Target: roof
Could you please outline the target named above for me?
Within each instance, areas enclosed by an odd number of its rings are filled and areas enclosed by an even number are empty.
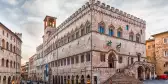
[[[47,15],[44,19],[45,22],[47,17],[48,17],[52,18],[57,19],[56,17],[50,16]]]
[[[168,31],[163,31],[165,32],[162,32],[152,35],[153,37],[158,35],[168,33]]]
[[[1,24],[5,29],[11,33],[18,39],[22,42],[22,40],[13,32],[0,22],[0,26]]]
[[[146,42],[150,42],[156,40],[154,39],[150,39],[146,40]]]

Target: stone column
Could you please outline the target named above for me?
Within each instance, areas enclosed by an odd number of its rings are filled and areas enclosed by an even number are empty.
[[[141,74],[143,74],[143,80],[147,79],[146,78],[146,76],[145,71]]]
[[[149,73],[149,79],[152,80],[151,71]]]

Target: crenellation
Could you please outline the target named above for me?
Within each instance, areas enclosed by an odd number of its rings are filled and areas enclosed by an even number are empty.
[[[123,15],[126,17],[127,13],[125,11]]]
[[[100,1],[98,1],[96,2],[97,6],[100,6]]]
[[[110,5],[107,5],[106,8],[108,10],[110,10]]]
[[[79,13],[82,12],[80,7],[78,10]]]
[[[105,8],[105,3],[102,3],[101,6],[103,8]]]
[[[114,12],[115,8],[113,7],[111,7],[110,11]]]
[[[89,2],[86,2],[86,7],[88,7],[90,5]]]
[[[116,8],[115,11],[115,13],[119,13],[119,9]]]
[[[82,8],[83,11],[85,9],[85,5],[83,5]]]
[[[123,11],[121,9],[120,11],[120,15],[123,15]]]

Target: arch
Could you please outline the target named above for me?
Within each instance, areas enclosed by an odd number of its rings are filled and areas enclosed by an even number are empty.
[[[4,66],[4,62],[5,62],[4,58],[2,58],[2,66]]]
[[[121,27],[120,26],[117,30],[117,37],[121,38],[122,36],[122,31],[123,31]]]
[[[105,33],[105,24],[102,20],[99,24],[98,22],[98,29],[99,33]]]
[[[7,58],[6,63],[6,67],[10,67],[8,66],[9,64],[9,60]]]
[[[71,80],[71,84],[74,84],[74,76],[72,74]]]
[[[64,76],[64,84],[66,84],[66,80],[67,82],[66,77],[66,76]]]
[[[115,68],[116,64],[115,60],[116,62],[116,55],[114,53],[110,53],[108,57],[108,64],[109,68]]]
[[[87,84],[91,84],[90,77],[90,75],[87,75]]]
[[[57,74],[55,77],[55,84],[57,84],[58,83]]]
[[[107,27],[114,29],[115,29],[114,25],[112,23]]]
[[[145,73],[146,77],[145,75],[146,79],[150,79],[150,77],[151,69],[149,67],[145,67]]]
[[[58,76],[58,84],[60,84],[60,76]]]
[[[70,76],[68,74],[68,80],[67,84],[70,84]]]
[[[139,66],[137,69],[138,74],[137,72],[138,76],[139,81],[140,80],[143,80],[144,78],[144,73],[143,75],[144,69],[144,67],[143,66]]]
[[[55,84],[55,78],[53,74],[53,84]]]
[[[105,25],[104,21],[102,21],[97,24],[100,26],[105,27]]]
[[[76,84],[80,83],[78,82],[79,78],[78,74],[77,76],[76,74]]]
[[[8,84],[11,84],[11,77],[9,75],[8,80]]]
[[[61,76],[61,84],[65,84],[63,82],[63,76]]]
[[[85,84],[84,74],[83,76],[82,74],[81,79],[81,84]]]
[[[5,41],[6,40],[2,39],[2,47],[5,48]]]
[[[6,84],[6,76],[4,76],[3,79],[3,84]]]

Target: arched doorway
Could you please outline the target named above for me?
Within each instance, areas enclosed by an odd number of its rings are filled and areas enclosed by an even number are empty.
[[[64,84],[66,84],[66,80],[67,82],[66,77],[66,76],[64,76]]]
[[[67,84],[70,84],[70,76],[68,76],[68,80]]]
[[[76,84],[78,84],[79,76],[77,74],[76,79]]]
[[[146,79],[150,79],[150,69],[151,68],[147,67],[145,69],[145,73],[146,77],[145,75]]]
[[[114,53],[110,53],[110,55],[108,57],[108,64],[109,68],[115,68],[115,66],[116,62],[115,64],[116,58]]]
[[[90,75],[87,75],[87,84],[91,84],[90,77]]]
[[[84,76],[82,74],[81,79],[81,84],[85,84]]]
[[[143,71],[144,73],[144,68],[141,66],[140,65],[137,69],[138,74],[138,78],[139,80],[143,80],[144,78]]]
[[[71,84],[74,84],[74,76],[72,74],[71,80]]]
[[[55,78],[53,74],[53,84],[55,84]]]
[[[61,84],[63,84],[63,76],[61,76]]]
[[[3,79],[3,84],[6,84],[6,76],[4,76]]]
[[[11,77],[9,75],[8,80],[8,84],[11,84]]]
[[[57,74],[55,77],[55,83],[57,84],[58,83]]]

